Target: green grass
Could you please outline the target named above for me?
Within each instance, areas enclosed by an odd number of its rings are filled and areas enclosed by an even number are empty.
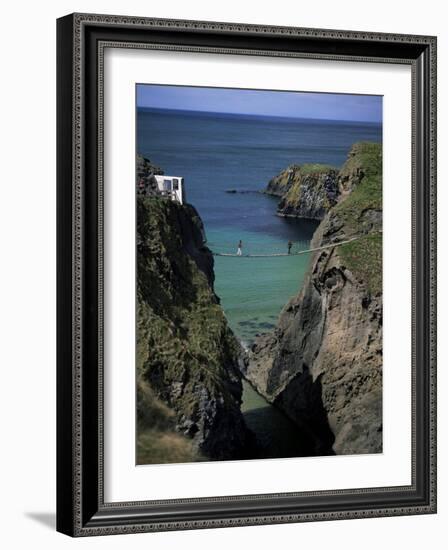
[[[322,164],[316,163],[307,163],[300,166],[300,170],[302,174],[303,175],[318,174],[323,172],[327,172],[333,170],[337,170],[337,169],[329,165]]]
[[[137,383],[137,446],[136,450],[137,464],[149,464],[201,461],[201,456],[193,446],[191,440],[175,431],[175,414],[173,410],[157,398],[149,384],[141,376]]]
[[[195,451],[191,441],[180,435],[174,432],[154,430],[147,430],[139,432],[137,440],[137,464],[158,464],[177,463],[196,462],[204,459]]]
[[[370,142],[358,142],[353,145],[348,158],[341,169],[340,174],[343,175],[356,171],[356,169],[361,168],[366,172],[375,173],[381,173],[382,146],[380,143]]]
[[[341,260],[345,265],[366,288],[372,295],[379,295],[382,291],[382,233],[373,233],[365,235],[356,241],[339,246],[338,250]]]
[[[359,143],[354,146],[355,155],[350,157],[341,171],[341,174],[353,172],[357,170],[362,170],[364,175],[361,181],[353,190],[350,194],[333,209],[333,214],[342,219],[346,228],[346,233],[356,233],[360,228],[362,214],[367,210],[382,210],[382,148],[381,144],[371,143]]]
[[[359,280],[363,282],[370,293],[374,295],[379,294],[382,290],[382,234],[378,232],[382,227],[370,228],[371,233],[363,234],[367,230],[363,226],[363,216],[368,210],[382,211],[382,144],[362,142],[353,146],[351,155],[341,170],[342,175],[358,174],[362,170],[363,176],[361,180],[347,197],[332,209],[331,215],[343,221],[343,230],[346,236],[361,235],[358,240],[342,245],[337,249],[344,264]]]

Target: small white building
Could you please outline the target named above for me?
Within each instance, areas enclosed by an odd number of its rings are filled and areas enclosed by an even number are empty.
[[[161,195],[169,197],[171,200],[176,201],[182,205],[185,199],[184,190],[184,177],[161,175],[154,175],[157,183],[158,189]]]

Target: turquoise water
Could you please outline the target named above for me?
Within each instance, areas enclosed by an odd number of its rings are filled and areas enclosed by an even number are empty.
[[[308,255],[295,256],[291,255],[271,258],[215,257],[215,271],[216,275],[215,288],[217,294],[221,297],[222,303],[231,327],[246,346],[250,345],[256,334],[268,331],[274,327],[279,313],[289,298],[297,292],[307,268],[309,259]],[[284,240],[268,235],[245,232],[243,243],[243,252],[251,254],[277,252],[287,252]],[[210,248],[220,250],[225,249],[225,242],[232,237],[234,243],[236,235],[229,231],[209,231]],[[310,241],[305,241],[300,248],[306,249]],[[231,251],[235,253],[235,245]]]

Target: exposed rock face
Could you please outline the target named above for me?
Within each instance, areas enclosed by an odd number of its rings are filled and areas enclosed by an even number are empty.
[[[297,165],[292,165],[273,178],[269,183],[265,192],[269,194],[281,197],[278,207],[278,214],[282,216],[305,218],[321,220],[327,212],[337,201],[339,195],[338,178],[338,171],[329,166],[306,164],[301,166]]]
[[[354,146],[341,172],[339,203],[332,207],[313,236],[312,248],[340,242],[356,237],[355,241],[315,252],[311,259],[309,270],[301,290],[285,307],[275,330],[258,338],[253,347],[246,373],[247,377],[263,395],[282,409],[296,422],[311,431],[317,454],[373,453],[382,451],[382,235],[381,175],[382,171],[381,145],[365,143]]]
[[[165,173],[159,167],[154,165],[151,161],[141,155],[137,155],[136,164],[136,188],[138,196],[152,196],[157,194],[157,188],[156,181],[154,177],[156,175],[162,175]]]
[[[146,413],[154,408],[164,411],[162,424],[170,441],[182,448],[181,460],[247,458],[250,435],[245,425],[240,409],[242,392],[241,375],[238,368],[239,345],[228,326],[213,289],[213,257],[204,243],[202,221],[193,206],[180,204],[155,196],[139,196],[137,203],[137,363],[139,436],[141,431],[143,439],[138,451],[142,462],[152,461],[151,449],[145,447],[144,437],[155,428],[153,422],[154,415]],[[168,455],[158,462],[172,461]]]

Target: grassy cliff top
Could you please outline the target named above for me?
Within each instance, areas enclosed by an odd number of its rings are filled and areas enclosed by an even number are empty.
[[[337,172],[337,169],[329,165],[316,163],[306,163],[301,165],[295,164],[290,165],[273,178],[268,184],[268,188],[273,185],[279,189],[286,188],[299,182],[302,177],[312,175],[317,175],[331,171]]]
[[[361,142],[353,146],[348,159],[341,170],[340,176],[350,177],[353,176],[357,177],[362,176],[359,184],[357,184],[350,194],[333,209],[333,213],[342,219],[346,228],[346,233],[356,233],[361,229],[362,215],[368,210],[382,211],[382,145],[377,143]]]
[[[373,142],[356,142],[352,147],[345,162],[340,171],[341,176],[349,175],[359,169],[361,169],[367,172],[381,172],[382,144]]]
[[[334,167],[329,165],[316,163],[307,163],[300,166],[300,170],[302,174],[302,175],[319,174],[325,172],[333,171],[337,171],[337,168]]]
[[[327,172],[332,171],[338,172],[338,169],[332,166],[326,164],[314,163],[305,163],[300,165],[296,164],[291,165],[280,173],[277,177],[285,177],[286,181],[290,173],[293,172],[298,176],[316,175]]]
[[[347,161],[342,168],[340,174],[346,177],[360,177],[360,180],[349,195],[334,207],[330,215],[343,223],[343,230],[346,236],[360,235],[359,240],[340,246],[338,251],[347,268],[374,294],[381,292],[382,278],[382,236],[381,232],[382,194],[382,145],[377,143],[360,142],[353,146]]]

